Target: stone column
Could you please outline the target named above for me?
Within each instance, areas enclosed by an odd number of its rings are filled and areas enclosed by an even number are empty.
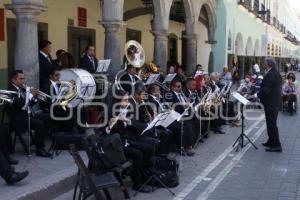
[[[16,44],[15,48],[14,57],[15,69],[20,69],[24,71],[27,80],[27,84],[31,86],[38,87],[39,85],[39,70],[38,47],[38,41],[37,20],[37,16],[42,12],[47,10],[46,6],[43,4],[43,0],[12,0],[12,4],[6,4],[5,7],[13,12],[16,16]]]
[[[115,22],[102,22],[102,24],[105,29],[105,43],[104,50],[105,48],[104,57],[106,59],[111,59],[111,63],[109,69],[108,80],[112,82],[114,81],[115,76],[118,72],[120,70],[121,62],[121,56],[120,51],[121,53],[120,44],[120,33],[122,26],[122,22],[117,23]]]
[[[152,32],[154,36],[154,63],[161,67],[161,70],[166,73],[167,72],[168,48],[168,39],[167,30],[153,30]]]
[[[186,63],[184,63],[186,69],[186,73],[189,74],[191,74],[195,68],[195,67],[197,63],[197,35],[195,34],[188,34],[183,37],[186,39]]]

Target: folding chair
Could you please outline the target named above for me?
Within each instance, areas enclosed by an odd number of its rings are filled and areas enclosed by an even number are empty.
[[[119,182],[125,198],[130,200],[130,196],[128,191],[124,183],[123,178],[129,175],[132,163],[128,161],[127,160],[116,163],[109,158],[109,155],[108,157],[104,151],[101,155],[101,157],[97,157],[93,151],[92,146],[94,145],[93,142],[98,141],[100,141],[100,137],[99,134],[93,134],[95,135],[90,135],[86,138],[84,146],[85,146],[86,152],[89,158],[89,163],[93,171],[97,174],[99,174],[103,173],[103,170],[99,169],[97,162],[100,159],[104,159],[114,165],[115,166],[111,168],[106,170],[107,171],[113,172]]]
[[[103,200],[105,199],[101,193],[100,194],[100,190],[103,190],[105,195],[106,199],[110,200],[112,199],[109,193],[108,188],[117,187],[119,186],[119,183],[115,177],[111,172],[103,174],[98,176],[92,175],[90,174],[81,157],[75,147],[75,145],[70,145],[70,153],[78,167],[78,177],[77,175],[78,180],[76,183],[74,190],[73,200],[75,200],[77,195],[77,190],[79,187],[79,191],[78,200],[85,199],[92,195],[98,200]]]

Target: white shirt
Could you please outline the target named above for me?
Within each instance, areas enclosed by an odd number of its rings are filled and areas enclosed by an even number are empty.
[[[185,104],[186,103],[182,93],[180,93],[174,92],[179,100],[181,102],[179,103]]]
[[[51,83],[51,84],[54,88],[56,93],[57,96],[59,92],[59,91],[58,87],[56,83],[57,82],[55,82],[50,79],[49,79]]]
[[[157,97],[153,95],[149,95],[158,103],[161,110],[161,111],[165,111],[164,110],[163,106]]]
[[[258,64],[255,64],[253,67],[254,72],[256,73],[260,73],[260,69]]]
[[[42,51],[39,52],[52,64],[51,60],[50,59],[49,55],[46,54]]]

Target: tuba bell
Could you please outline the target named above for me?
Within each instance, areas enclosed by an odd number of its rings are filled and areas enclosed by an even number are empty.
[[[145,62],[145,53],[143,48],[137,41],[131,40],[125,44],[125,48],[124,52],[126,57],[125,66],[125,68],[117,73],[116,77],[115,78],[115,84],[118,90],[119,89],[124,90],[121,85],[120,81],[121,77],[125,75],[126,73],[127,67],[128,65],[132,65],[134,67],[139,69],[142,68]],[[142,79],[138,76],[135,76],[139,79]]]

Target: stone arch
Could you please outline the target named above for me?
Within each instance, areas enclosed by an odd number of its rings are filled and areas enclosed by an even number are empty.
[[[216,23],[217,25],[216,18],[216,11],[215,4],[213,0],[208,0],[208,1],[203,4],[202,4],[199,15],[199,21],[201,17],[201,11],[204,9],[207,15],[208,22],[207,26],[208,30],[208,36],[209,42],[213,42],[215,37]]]
[[[246,45],[246,47],[245,51],[247,56],[253,56],[253,45],[252,38],[250,37],[248,37]]]
[[[235,50],[237,55],[244,55],[245,53],[244,48],[243,37],[241,33],[238,33],[236,37],[235,44],[236,49]]]
[[[260,44],[258,39],[256,39],[254,49],[254,56],[261,56],[260,49]]]
[[[126,11],[123,15],[123,20],[126,21],[127,21],[133,18],[143,15],[153,14],[153,8],[149,7],[139,7],[141,8],[137,8],[130,10]]]

